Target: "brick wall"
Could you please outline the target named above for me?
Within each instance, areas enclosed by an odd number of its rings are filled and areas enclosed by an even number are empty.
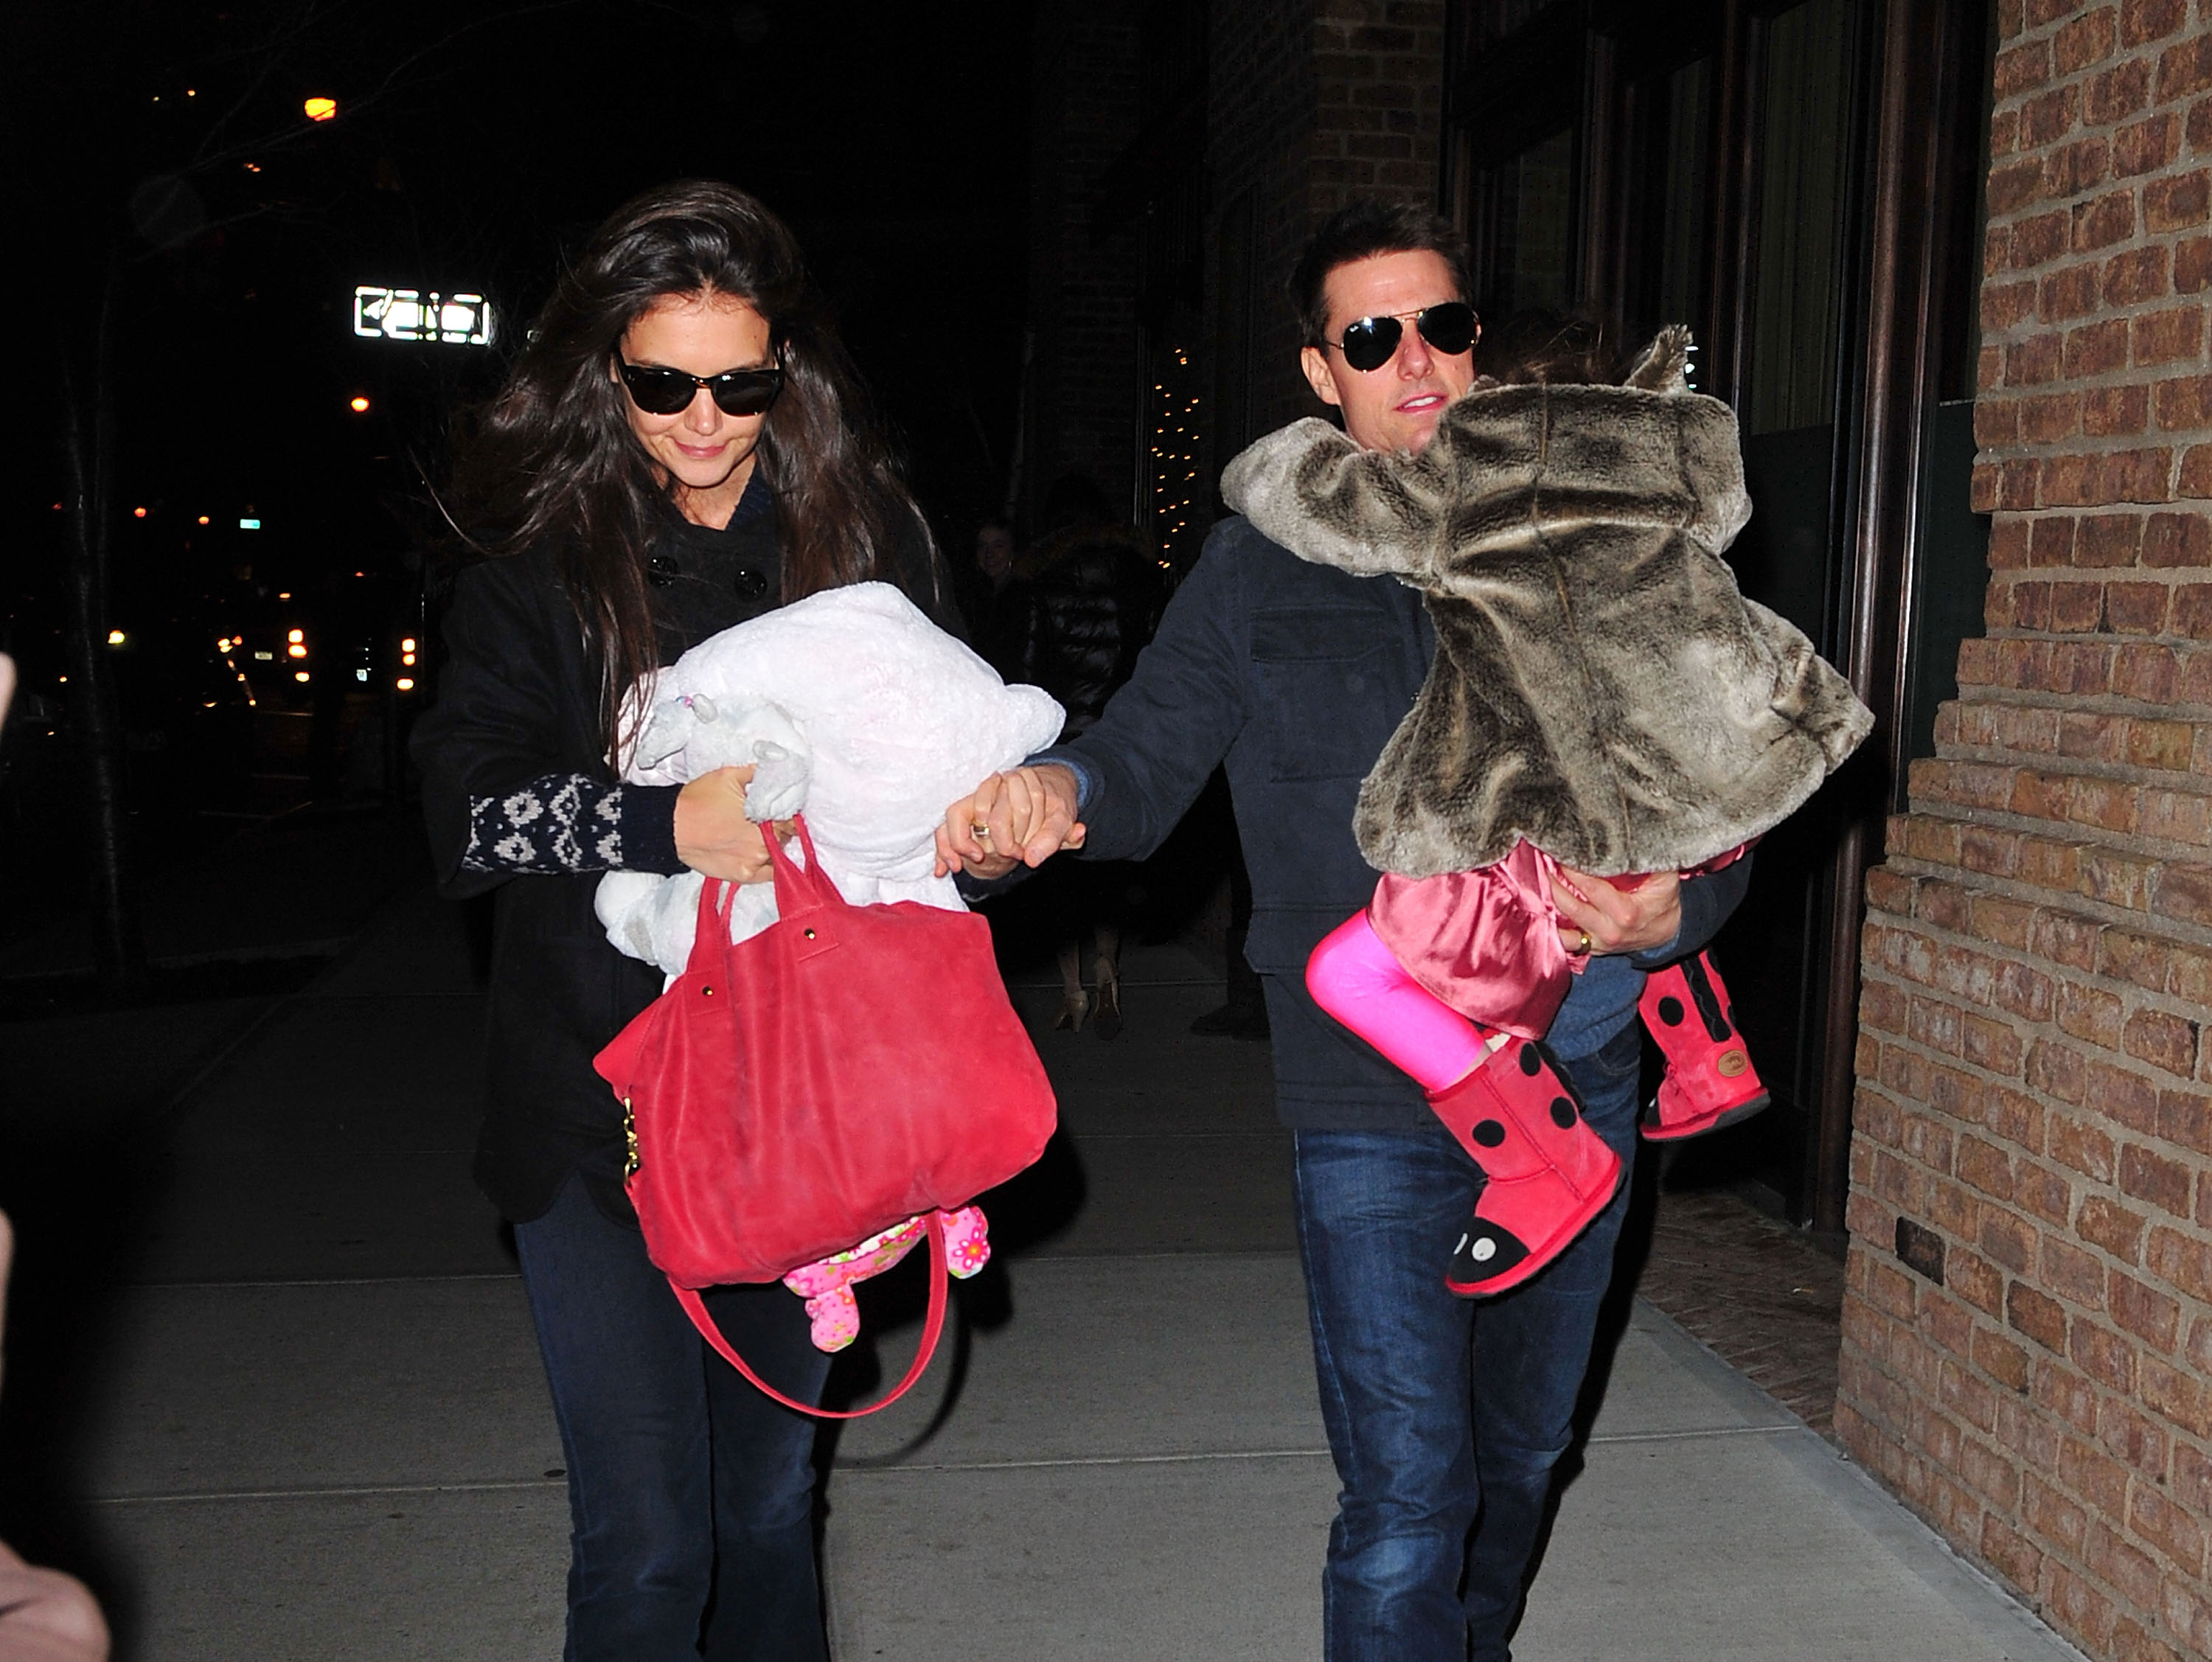
[[[1305,163],[1314,141],[1318,93],[1312,45],[1313,0],[1218,0],[1212,15],[1209,51],[1207,161],[1210,207],[1207,310],[1212,324],[1207,354],[1218,366],[1224,352],[1242,353],[1242,374],[1249,378],[1249,412],[1238,411],[1227,448],[1308,412],[1312,400],[1297,368],[1297,334],[1282,284],[1313,222]],[[1246,238],[1249,247],[1224,259],[1225,246],[1231,238]],[[1216,477],[1229,455],[1215,454],[1209,469]],[[1223,293],[1224,283],[1244,284],[1241,297]],[[1236,385],[1237,367],[1216,385]]]
[[[1249,216],[1254,241],[1249,263],[1252,435],[1320,409],[1296,365],[1299,338],[1283,285],[1304,238],[1328,215],[1358,196],[1434,203],[1437,189],[1445,21],[1444,0],[1218,0],[1213,11],[1209,70],[1208,166],[1216,242],[1231,234],[1227,217]],[[1208,307],[1217,320],[1225,314],[1216,275]]]
[[[1913,766],[1911,812],[1891,823],[1887,863],[1869,874],[1838,1432],[1860,1459],[2089,1653],[2130,1660],[2212,1655],[2212,1051],[2203,1030],[2212,994],[2212,369],[2205,333],[2212,274],[2212,0],[2129,0],[2112,5],[2000,0],[1974,503],[1993,515],[1986,637],[1961,650],[1959,698],[1939,720],[1939,756]]]
[[[1241,407],[1230,422],[1231,444],[1319,409],[1297,367],[1297,335],[1282,285],[1299,247],[1318,221],[1358,195],[1434,202],[1438,181],[1445,0],[1216,0],[1209,13],[1206,148],[1207,258],[1201,376],[1209,430],[1221,424],[1214,400],[1231,392]],[[1033,70],[1031,321],[1037,332],[1026,472],[1032,498],[1061,470],[1089,470],[1120,500],[1130,491],[1141,393],[1136,314],[1139,239],[1135,227],[1102,236],[1091,222],[1098,181],[1138,134],[1142,101],[1138,0],[1055,0],[1039,8]],[[1231,264],[1239,294],[1224,293],[1224,246],[1240,239]],[[1210,434],[1203,466],[1212,474],[1225,460]],[[1233,350],[1241,364],[1223,374],[1222,356]]]
[[[1445,8],[1441,0],[1315,0],[1314,54],[1318,104],[1310,162],[1310,209],[1316,221],[1359,197],[1381,197],[1433,204],[1437,196],[1443,98]]]

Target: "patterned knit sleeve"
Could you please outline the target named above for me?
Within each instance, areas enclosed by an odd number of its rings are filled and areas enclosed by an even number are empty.
[[[626,870],[673,874],[684,869],[676,855],[673,837],[674,802],[681,786],[653,787],[610,783],[578,772],[545,775],[502,795],[470,796],[470,836],[461,866],[477,871],[538,874]]]

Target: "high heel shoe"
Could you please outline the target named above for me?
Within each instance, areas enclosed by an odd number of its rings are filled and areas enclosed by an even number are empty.
[[[1051,1025],[1053,1031],[1065,1029],[1078,1032],[1081,1031],[1091,1008],[1090,998],[1081,989],[1065,992],[1061,1005]]]
[[[1094,1028],[1100,1039],[1110,1041],[1117,1037],[1121,1028],[1121,1014],[1119,1005],[1118,975],[1115,966],[1102,959],[1097,968],[1096,1011],[1093,1019]]]

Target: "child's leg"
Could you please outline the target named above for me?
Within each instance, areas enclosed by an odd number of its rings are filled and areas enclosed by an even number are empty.
[[[1306,980],[1318,1004],[1423,1086],[1437,1116],[1486,1177],[1472,1221],[1452,1255],[1445,1282],[1451,1291],[1473,1297],[1501,1292],[1529,1278],[1564,1250],[1611,1200],[1620,1181],[1621,1161],[1582,1120],[1578,1099],[1538,1044],[1512,1037],[1489,1066],[1481,1066],[1498,1043],[1420,986],[1375,934],[1363,912],[1333,931],[1310,957]]]
[[[1305,979],[1317,1005],[1428,1091],[1434,1093],[1455,1083],[1485,1059],[1488,1050],[1482,1031],[1424,989],[1375,934],[1364,911],[1351,917],[1319,943],[1309,960]]]
[[[1639,1007],[1645,1026],[1666,1057],[1666,1071],[1654,1104],[1643,1118],[1643,1135],[1650,1141],[1672,1141],[1698,1135],[1747,1117],[1767,1106],[1770,1099],[1736,1029],[1727,990],[1706,953],[1703,953],[1649,975]]]
[[[1535,1275],[1574,1240],[1610,1202],[1624,1176],[1623,1162],[1584,1122],[1580,1099],[1540,1043],[1515,1038],[1487,1063],[1444,1091],[1430,1093],[1430,1106],[1486,1174],[1486,1182],[1477,1200],[1473,1220],[1453,1251],[1445,1275],[1447,1289],[1464,1296],[1485,1296],[1505,1291]]]

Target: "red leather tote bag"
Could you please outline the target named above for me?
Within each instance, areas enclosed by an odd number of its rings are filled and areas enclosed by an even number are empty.
[[[687,970],[599,1055],[594,1065],[627,1105],[631,1144],[628,1185],[652,1260],[680,1291],[731,1282],[768,1282],[918,1214],[957,1208],[1034,1163],[1055,1126],[1056,1103],[1037,1055],[1007,998],[983,917],[908,902],[854,907],[823,873],[803,818],[797,824],[804,868],[770,836],[779,920],[761,933],[734,945],[727,937],[728,885],[709,881],[703,889]]]

